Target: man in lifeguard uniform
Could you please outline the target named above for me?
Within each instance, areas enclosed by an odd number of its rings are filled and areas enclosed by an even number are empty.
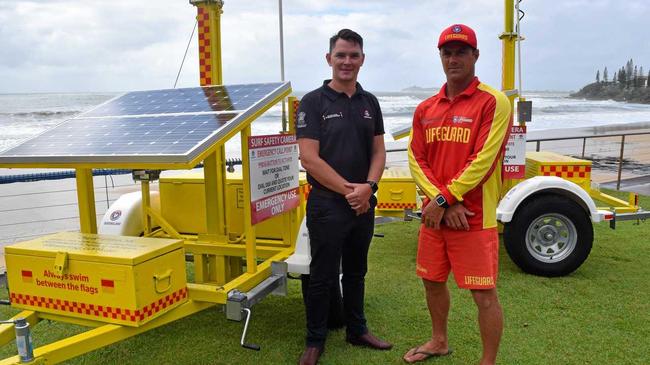
[[[498,300],[496,285],[498,270],[498,238],[496,211],[501,189],[501,161],[511,125],[511,110],[509,101],[503,93],[479,81],[475,74],[475,64],[479,57],[475,32],[465,24],[455,24],[445,29],[440,35],[438,45],[441,61],[447,80],[438,93],[424,101],[416,108],[408,149],[410,169],[416,183],[426,196],[422,212],[422,224],[419,234],[416,273],[423,281],[433,329],[431,340],[409,350],[403,357],[408,364],[423,361],[433,356],[444,356],[452,353],[448,341],[447,326],[450,298],[446,282],[451,271],[458,286],[470,290],[478,309],[478,319],[483,347],[480,365],[495,364],[503,325],[502,310]]]

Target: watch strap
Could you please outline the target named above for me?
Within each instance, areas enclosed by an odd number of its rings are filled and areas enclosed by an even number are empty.
[[[435,203],[440,207],[444,208],[448,208],[449,206],[449,205],[446,199],[443,195],[439,194],[434,199]]]
[[[369,180],[365,183],[369,184],[373,193],[373,194],[377,192],[378,188],[378,186],[377,182],[370,180]]]

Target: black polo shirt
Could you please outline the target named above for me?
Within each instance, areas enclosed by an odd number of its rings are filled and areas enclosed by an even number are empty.
[[[319,156],[340,175],[349,182],[356,183],[366,183],[372,155],[373,138],[384,133],[383,118],[377,98],[372,94],[365,91],[357,82],[355,94],[349,97],[344,93],[339,93],[328,86],[329,80],[325,80],[323,86],[306,94],[302,99],[299,106],[296,121],[296,130],[297,138],[307,138],[319,140]],[[308,182],[314,187],[329,190],[308,174]]]

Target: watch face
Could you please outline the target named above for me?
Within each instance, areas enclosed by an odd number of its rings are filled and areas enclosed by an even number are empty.
[[[435,200],[437,204],[437,205],[442,206],[446,203],[446,199],[442,196],[438,196],[438,198],[437,196]]]

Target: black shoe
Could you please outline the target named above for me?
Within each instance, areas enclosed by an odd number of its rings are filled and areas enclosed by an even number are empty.
[[[394,346],[390,343],[382,340],[378,338],[369,332],[365,334],[360,336],[352,336],[350,335],[346,336],[346,341],[351,344],[357,346],[369,347],[369,348],[381,350],[389,350]]]
[[[316,365],[323,351],[323,347],[307,346],[301,356],[299,360],[299,365]]]

